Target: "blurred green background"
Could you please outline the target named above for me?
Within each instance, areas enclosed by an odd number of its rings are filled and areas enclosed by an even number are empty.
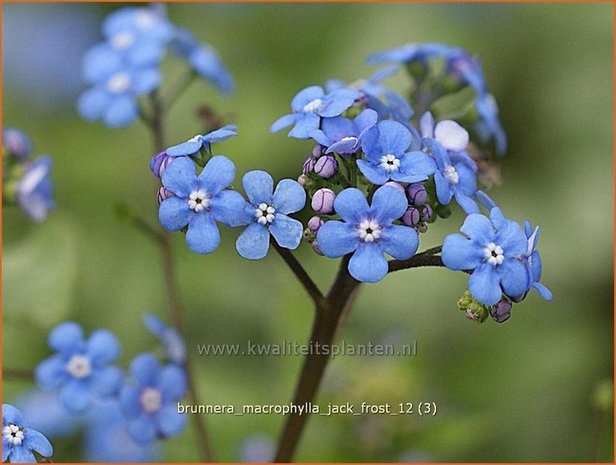
[[[466,276],[441,269],[419,269],[398,273],[362,290],[342,336],[350,343],[417,340],[418,355],[410,358],[340,357],[332,361],[318,401],[437,402],[438,414],[433,417],[312,417],[296,458],[305,461],[612,461],[612,409],[601,412],[593,402],[593,392],[613,375],[613,119],[613,6],[608,4],[170,4],[169,17],[216,47],[236,79],[237,92],[224,100],[207,83],[195,83],[173,109],[167,120],[169,145],[191,138],[201,128],[194,107],[206,102],[238,124],[240,136],[217,147],[236,162],[239,174],[260,167],[276,176],[296,178],[312,144],[268,133],[269,124],[288,111],[290,98],[301,88],[335,76],[348,81],[369,76],[374,69],[364,64],[365,55],[409,42],[442,42],[463,47],[482,57],[489,88],[497,99],[511,146],[502,163],[503,185],[489,192],[511,218],[540,224],[545,283],[556,296],[549,304],[533,293],[504,324],[470,322],[456,308],[456,299],[465,287]],[[156,224],[156,187],[147,166],[153,145],[143,124],[116,131],[78,119],[74,101],[84,86],[80,81],[79,56],[98,39],[100,21],[116,5],[78,4],[3,5],[4,124],[24,129],[33,137],[37,153],[51,153],[55,164],[53,174],[58,207],[44,224],[35,226],[14,208],[3,210],[3,366],[30,369],[49,354],[45,341],[48,330],[65,319],[77,320],[89,331],[99,327],[112,329],[122,342],[124,367],[136,353],[155,348],[155,342],[141,324],[145,310],[167,317],[157,248],[143,235],[116,217],[113,206],[122,201]],[[190,344],[306,341],[312,314],[309,300],[277,254],[255,263],[241,259],[233,249],[237,231],[225,229],[221,248],[207,257],[189,254],[181,234],[173,236]],[[302,360],[298,357],[196,357],[201,396],[205,403],[264,404],[289,402]],[[277,437],[284,419],[274,416],[207,417],[218,460],[238,460],[240,444],[253,433]],[[329,285],[337,262],[316,255],[304,243],[297,254],[322,287]],[[191,430],[164,443],[164,460],[193,461],[198,458]],[[420,249],[442,243],[443,236],[458,229],[464,217],[459,212],[422,235]],[[29,387],[29,383],[4,379],[3,400],[9,401]],[[55,461],[80,460],[80,455],[58,440]],[[168,83],[182,72],[182,65],[172,59],[166,66]]]

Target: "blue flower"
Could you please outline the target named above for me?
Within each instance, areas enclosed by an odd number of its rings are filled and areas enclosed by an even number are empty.
[[[466,213],[478,213],[479,209],[473,199],[477,189],[475,172],[464,162],[452,163],[446,150],[434,139],[424,139],[424,142],[436,161],[438,168],[434,175],[436,187],[437,198],[440,204],[447,206],[453,197]]]
[[[122,373],[120,369],[110,364],[120,356],[120,347],[116,338],[111,332],[104,330],[98,330],[93,332],[88,340],[85,340],[81,326],[73,322],[65,322],[54,328],[49,334],[48,345],[58,352],[40,363],[36,368],[35,373],[37,382],[41,388],[46,390],[59,389],[60,399],[65,408],[72,412],[83,412],[91,405],[94,399],[108,397],[115,394],[121,383]]]
[[[425,180],[435,172],[436,165],[433,159],[425,153],[421,151],[406,152],[412,142],[412,135],[408,129],[400,123],[392,121],[382,121],[375,127],[369,130],[362,139],[362,148],[365,154],[365,160],[357,160],[357,164],[360,170],[371,183],[381,185],[390,180],[402,182],[417,182]]]
[[[115,399],[110,401],[100,402],[92,409],[87,427],[84,433],[84,454],[88,462],[117,462],[121,463],[140,462],[157,462],[160,456],[159,449],[156,443],[144,445],[137,443],[132,437],[128,429],[128,423],[118,401]]]
[[[34,388],[27,391],[14,401],[15,404],[28,420],[28,424],[30,428],[34,428],[50,438],[66,437],[72,435],[82,426],[84,416],[76,415],[66,409],[55,392],[49,391],[44,391],[37,388]]]
[[[155,356],[149,353],[144,353],[136,357],[131,363],[130,371],[132,378],[132,382],[125,385],[120,394],[120,405],[128,421],[128,430],[130,434],[137,443],[143,445],[149,444],[158,437],[168,437],[178,435],[184,428],[186,424],[186,416],[178,413],[176,403],[186,394],[187,382],[185,371],[178,366],[173,364],[161,366]]]
[[[4,150],[13,157],[19,160],[27,160],[30,156],[32,152],[32,144],[31,140],[25,132],[15,128],[8,127],[2,129],[2,142]]]
[[[453,270],[473,270],[467,285],[473,297],[485,305],[496,305],[501,299],[503,291],[507,296],[518,296],[523,294],[530,288],[530,278],[526,262],[527,240],[525,233],[516,222],[506,219],[498,208],[493,208],[490,213],[490,219],[480,214],[469,214],[460,230],[463,234],[452,234],[446,237],[442,249],[442,260],[446,267]]]
[[[170,361],[179,365],[183,365],[186,360],[186,343],[177,329],[173,327],[165,325],[162,321],[152,314],[146,314],[144,318],[145,323],[150,332],[156,336],[161,341],[166,355]]]
[[[531,278],[530,287],[536,290],[543,299],[550,301],[553,297],[551,292],[549,289],[539,282],[542,274],[542,263],[540,255],[536,249],[539,238],[539,226],[537,226],[533,229],[531,224],[529,221],[525,221],[525,233],[527,237],[527,245],[526,258]],[[526,296],[522,295],[523,296],[510,296],[516,300],[521,300]]]
[[[207,44],[199,43],[195,37],[189,32],[182,28],[176,28],[176,34],[170,46],[173,51],[186,60],[198,74],[209,81],[217,87],[220,92],[227,94],[233,91],[234,85],[233,79],[214,48]]]
[[[241,195],[235,191],[226,189],[232,182],[235,175],[235,166],[227,157],[220,155],[210,159],[198,177],[195,172],[195,164],[187,157],[178,158],[167,167],[162,176],[162,185],[175,195],[162,201],[159,208],[159,222],[168,231],[178,231],[187,226],[186,241],[191,251],[202,254],[212,253],[221,242],[216,220],[228,226],[236,226],[240,224],[245,202]]]
[[[329,220],[320,227],[317,234],[317,239],[321,252],[326,256],[333,258],[353,253],[348,266],[349,273],[356,279],[363,282],[378,282],[388,273],[388,263],[384,255],[385,253],[396,259],[403,260],[414,256],[418,246],[418,235],[412,228],[392,223],[403,215],[407,208],[408,202],[404,193],[392,186],[383,186],[377,189],[369,206],[365,196],[358,188],[348,188],[339,193],[334,202],[335,211],[344,221]]]
[[[338,153],[345,155],[356,153],[361,147],[361,141],[366,131],[375,126],[378,119],[377,113],[373,110],[369,109],[365,109],[352,120],[342,117],[327,118],[322,121],[321,128],[311,132],[311,137],[320,144],[327,148],[326,153]]]
[[[322,118],[329,118],[338,116],[350,107],[360,95],[356,90],[346,89],[342,89],[334,91],[326,95],[320,86],[310,86],[299,92],[292,100],[291,105],[293,113],[283,116],[273,123],[270,129],[271,132],[276,132],[293,124],[295,125],[289,133],[289,137],[302,138],[309,138],[312,131],[318,129]]]
[[[494,139],[496,152],[499,155],[503,155],[507,149],[507,138],[498,115],[498,107],[494,98],[491,94],[486,93],[478,98],[475,104],[476,110],[479,116],[479,121],[475,127],[478,134],[484,143],[491,139]]]
[[[237,136],[237,126],[233,125],[228,125],[210,132],[204,135],[197,135],[187,141],[169,148],[165,151],[166,155],[170,157],[190,156],[198,152],[202,147],[209,151],[211,143],[216,142],[221,142],[226,140],[233,136]]]
[[[286,215],[302,210],[305,204],[306,194],[301,185],[294,180],[286,179],[281,180],[274,190],[272,177],[267,172],[255,170],[245,174],[243,178],[243,186],[249,201],[245,205],[245,222],[248,226],[237,239],[236,248],[241,256],[248,259],[259,259],[265,257],[269,248],[270,233],[280,246],[289,249],[298,248],[304,228],[300,222]]]
[[[164,54],[166,45],[173,35],[173,27],[167,19],[162,9],[154,6],[148,7],[125,7],[110,14],[103,24],[103,32],[108,43],[113,50],[123,55],[128,62],[133,65],[157,65]]]
[[[460,162],[464,162],[476,173],[479,167],[466,151],[469,143],[469,135],[467,131],[455,121],[451,120],[443,120],[438,123],[435,123],[432,113],[428,111],[420,118],[420,130],[422,138],[434,139],[446,150],[453,164]]]
[[[455,53],[455,49],[446,45],[437,43],[428,43],[422,44],[414,43],[410,43],[387,51],[371,54],[366,61],[371,64],[380,64],[390,62],[403,64],[407,64],[415,61],[436,58],[448,57]]]
[[[119,127],[131,124],[138,116],[137,97],[148,93],[157,88],[160,82],[160,72],[156,66],[127,63],[121,54],[112,49],[108,44],[101,44],[91,49],[84,58],[84,78],[93,87],[83,93],[78,100],[78,108],[81,116],[87,120],[95,120],[102,119],[109,127]]]
[[[21,412],[11,405],[2,403],[2,462],[8,461],[14,463],[34,463],[38,462],[33,452],[35,452],[46,458],[51,457],[53,453],[53,447],[47,438],[39,432],[26,426]]]
[[[486,91],[486,84],[479,60],[461,49],[456,49],[457,51],[450,56],[447,65],[448,71],[461,82],[466,84],[473,88],[478,95],[483,95]]]
[[[50,176],[52,165],[52,161],[50,157],[46,156],[42,156],[27,166],[26,170],[20,179],[17,186],[17,200],[20,207],[24,212],[28,214],[33,221],[40,222],[46,219],[49,210],[53,208],[55,204],[53,197],[53,188]]]

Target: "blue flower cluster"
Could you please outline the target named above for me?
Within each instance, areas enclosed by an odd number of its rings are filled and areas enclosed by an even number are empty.
[[[202,44],[186,30],[171,23],[167,17],[163,6],[157,4],[152,6],[138,7],[125,7],[110,14],[103,23],[104,41],[91,48],[84,58],[83,69],[83,77],[91,87],[82,94],[78,102],[78,108],[82,117],[88,120],[102,119],[107,126],[118,127],[130,125],[139,115],[138,98],[157,89],[161,82],[160,64],[168,49],[187,62],[193,72],[215,85],[220,92],[227,93],[233,89],[233,81],[228,71],[219,58],[215,50],[209,44]]]
[[[37,463],[34,451],[46,459],[53,455],[53,447],[47,438],[38,431],[27,426],[24,420],[23,414],[13,406],[8,404],[2,404],[2,462],[23,463]]]
[[[41,391],[31,394],[22,400],[24,411],[28,412],[32,423],[48,435],[69,435],[80,427],[85,427],[84,446],[86,455],[94,460],[107,461],[153,461],[157,456],[156,440],[178,435],[185,428],[186,417],[177,412],[176,404],[186,394],[187,382],[185,369],[186,351],[185,343],[178,330],[165,324],[153,315],[145,315],[145,325],[161,343],[162,357],[148,352],[137,355],[132,361],[128,374],[115,365],[120,354],[120,345],[114,334],[106,330],[96,330],[87,339],[79,323],[64,322],[50,332],[48,342],[55,353],[36,367],[35,377]],[[43,418],[35,406],[45,404],[45,413]],[[41,447],[37,443],[24,441],[29,448]],[[34,449],[43,454],[45,450]]]
[[[43,222],[47,217],[48,213],[54,206],[53,188],[50,176],[52,165],[51,157],[44,155],[32,159],[32,143],[30,139],[23,131],[13,128],[3,128],[2,132],[3,152],[3,198],[5,202],[16,203],[34,222]]]

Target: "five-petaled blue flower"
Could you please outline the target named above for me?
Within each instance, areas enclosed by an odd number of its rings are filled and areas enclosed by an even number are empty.
[[[82,412],[88,408],[96,398],[104,398],[115,394],[121,384],[122,374],[120,369],[110,364],[120,356],[120,346],[115,336],[107,330],[98,330],[93,332],[88,340],[84,339],[83,329],[79,324],[72,322],[65,322],[54,328],[50,333],[48,339],[49,346],[58,352],[36,366],[36,379],[40,387],[47,390],[59,389],[60,398],[64,406],[72,412]]]
[[[226,140],[233,136],[237,136],[237,126],[233,125],[228,125],[210,132],[204,135],[197,135],[187,141],[169,148],[165,150],[166,155],[170,157],[190,156],[198,152],[202,147],[209,151],[211,143],[216,142],[221,142]]]
[[[338,153],[342,155],[347,155],[355,153],[361,148],[361,141],[365,132],[377,124],[378,114],[373,110],[369,109],[365,109],[352,120],[341,116],[332,118],[327,118],[322,121],[321,128],[315,130],[311,133],[311,137],[318,143],[327,148],[326,153]]]
[[[191,65],[195,72],[215,85],[219,91],[226,94],[232,92],[234,87],[233,79],[214,48],[207,44],[199,43],[191,33],[184,29],[177,27],[176,34],[170,45],[170,49],[186,60]]]
[[[53,447],[47,438],[39,432],[26,426],[21,412],[10,404],[2,404],[2,462],[8,461],[12,463],[34,463],[38,462],[33,452],[35,452],[46,458],[51,457],[53,453]]]
[[[286,215],[300,211],[304,206],[306,199],[305,191],[300,184],[293,180],[287,179],[280,180],[274,191],[274,182],[271,176],[263,171],[255,170],[245,174],[243,178],[243,186],[249,201],[245,203],[244,220],[248,226],[238,238],[236,244],[236,249],[241,256],[248,259],[259,259],[265,257],[269,248],[270,233],[280,246],[289,249],[296,249],[301,241],[303,227],[300,222]]]
[[[178,231],[187,226],[186,241],[191,251],[202,254],[212,253],[220,244],[220,236],[216,220],[228,226],[237,226],[241,224],[241,218],[244,207],[244,199],[238,192],[226,189],[232,182],[235,176],[235,166],[227,157],[219,155],[211,158],[197,177],[195,170],[196,166],[189,157],[178,158],[166,168],[161,178],[163,186],[175,195],[162,201],[159,208],[159,222],[168,231]]]
[[[54,207],[53,189],[50,174],[52,166],[52,161],[50,157],[46,156],[41,156],[27,166],[26,170],[20,179],[17,185],[17,200],[20,207],[24,212],[28,214],[33,221],[40,222],[45,220],[50,209]]]
[[[480,214],[469,214],[460,230],[464,235],[456,233],[446,237],[442,249],[442,260],[446,267],[453,270],[473,270],[468,282],[469,291],[476,299],[485,305],[496,305],[501,299],[503,291],[507,296],[521,296],[530,288],[530,278],[526,260],[528,242],[525,233],[517,223],[504,217],[499,208],[493,208],[490,213],[490,219]]]
[[[143,445],[148,444],[158,437],[168,437],[177,435],[183,430],[186,424],[186,416],[177,412],[177,402],[186,394],[187,382],[185,370],[174,364],[161,366],[154,354],[148,353],[139,354],[131,363],[130,370],[132,382],[125,385],[120,394],[120,405],[128,421],[128,431],[136,442]]]
[[[358,91],[350,89],[341,89],[325,94],[323,90],[320,86],[311,86],[302,90],[292,99],[291,106],[293,113],[283,116],[273,123],[270,129],[271,132],[276,132],[295,123],[295,125],[288,134],[289,137],[302,138],[309,138],[312,131],[320,127],[321,118],[329,118],[341,115],[346,110],[361,96]]]
[[[170,361],[179,365],[183,365],[186,360],[186,343],[178,330],[174,327],[165,325],[159,318],[152,314],[148,314],[144,316],[145,324],[149,331],[157,337],[160,341],[162,343],[165,354]]]
[[[127,62],[123,56],[107,44],[100,44],[89,51],[84,58],[84,79],[94,86],[82,94],[78,101],[78,108],[82,117],[88,120],[102,119],[109,127],[119,127],[131,124],[138,116],[137,97],[148,93],[158,87],[160,80],[160,72],[155,65],[132,64]]]
[[[366,132],[362,140],[362,148],[365,154],[365,160],[357,160],[357,164],[360,170],[371,183],[378,185],[384,184],[390,180],[401,182],[417,182],[425,180],[435,172],[436,165],[433,159],[425,153],[421,151],[406,152],[413,140],[412,135],[408,129],[400,123],[393,121],[382,121],[375,127]]]
[[[442,205],[448,205],[453,197],[466,213],[478,213],[479,209],[473,198],[477,191],[476,176],[473,170],[468,164],[463,161],[455,163],[451,161],[447,152],[435,139],[424,139],[424,142],[436,161],[438,168],[434,175],[437,198]]]
[[[396,259],[403,260],[412,257],[418,248],[418,235],[412,228],[392,223],[403,215],[409,205],[404,192],[394,187],[386,185],[378,188],[374,194],[371,205],[369,205],[365,196],[358,188],[348,188],[339,193],[334,202],[335,211],[344,221],[329,220],[320,227],[317,234],[317,239],[321,252],[326,256],[334,258],[353,253],[348,266],[349,273],[356,279],[363,282],[378,282],[388,273],[388,263],[384,255],[385,253]]]

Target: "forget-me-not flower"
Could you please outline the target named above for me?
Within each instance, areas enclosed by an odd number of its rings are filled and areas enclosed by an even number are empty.
[[[269,248],[270,233],[281,247],[289,249],[297,248],[301,240],[304,228],[300,222],[288,216],[288,214],[297,212],[304,207],[306,199],[305,191],[299,183],[290,179],[284,179],[280,181],[274,191],[274,182],[271,176],[263,171],[255,170],[245,174],[243,178],[243,187],[250,202],[246,202],[244,216],[248,226],[238,238],[236,244],[236,249],[241,256],[248,259],[259,259],[265,257]]]
[[[224,141],[237,134],[237,126],[233,125],[228,125],[210,132],[204,135],[197,135],[187,141],[169,148],[165,150],[166,156],[173,157],[189,156],[198,152],[202,147],[209,151],[211,143]]]
[[[317,142],[327,149],[325,153],[338,153],[342,155],[347,155],[355,153],[360,150],[362,138],[366,131],[373,127],[377,124],[378,114],[373,110],[369,109],[365,109],[352,120],[340,116],[332,118],[327,118],[322,121],[321,128],[315,130],[311,133],[311,137]]]
[[[453,270],[473,270],[467,285],[473,297],[485,305],[496,305],[501,299],[503,291],[507,296],[520,296],[530,288],[530,278],[526,260],[528,241],[524,231],[516,222],[506,219],[498,208],[493,208],[490,213],[490,219],[481,214],[469,214],[460,230],[463,234],[451,234],[444,239],[441,257],[446,267]]]
[[[357,188],[348,188],[339,193],[334,202],[335,211],[341,217],[342,221],[331,220],[322,225],[317,232],[317,240],[321,252],[326,256],[334,258],[353,253],[348,266],[351,276],[362,282],[378,282],[388,273],[388,263],[384,253],[396,259],[403,260],[412,257],[418,248],[418,235],[412,228],[392,223],[403,215],[409,204],[404,193],[395,187],[385,185],[377,189],[369,206],[365,195]]]
[[[357,164],[360,170],[371,183],[381,185],[391,180],[401,182],[418,182],[426,179],[435,172],[436,165],[433,159],[425,153],[421,151],[406,152],[413,140],[411,132],[402,124],[394,121],[382,121],[375,127],[366,132],[362,140],[362,148],[365,154],[365,160],[357,160]]]
[[[309,138],[312,131],[320,127],[321,118],[329,118],[341,115],[346,110],[352,106],[356,99],[360,98],[360,92],[350,89],[340,89],[326,94],[321,86],[311,86],[302,90],[292,99],[291,106],[293,113],[283,116],[273,123],[270,129],[271,132],[276,132],[293,124],[294,126],[289,133],[289,137],[302,138]]]
[[[240,218],[244,209],[244,199],[238,192],[226,189],[232,182],[235,176],[235,165],[226,156],[218,155],[210,159],[197,177],[195,170],[196,166],[189,157],[181,157],[173,161],[165,170],[161,178],[163,186],[175,195],[163,200],[159,208],[159,221],[164,228],[171,232],[180,230],[187,226],[186,241],[191,251],[202,254],[211,253],[219,246],[220,238],[217,221],[229,226],[238,226],[241,222]]]
[[[124,386],[120,394],[120,405],[128,421],[128,431],[138,444],[145,445],[149,444],[158,437],[168,437],[177,435],[183,430],[186,424],[186,416],[177,412],[177,402],[185,395],[187,388],[187,382],[185,370],[174,364],[161,366],[154,354],[145,353],[137,356],[131,363],[130,370],[132,381]]]
[[[187,351],[185,342],[179,331],[174,327],[164,324],[159,318],[152,314],[148,314],[144,316],[145,324],[149,331],[157,337],[160,341],[162,343],[165,354],[170,361],[179,365],[183,365],[186,360],[186,355]]]
[[[2,462],[21,463],[36,463],[37,460],[33,452],[36,452],[46,458],[53,456],[53,447],[47,438],[42,434],[34,429],[28,427],[25,423],[22,413],[10,404],[2,404]]]
[[[54,208],[53,188],[50,176],[52,165],[52,159],[48,156],[41,156],[27,166],[25,171],[19,180],[17,186],[17,200],[20,207],[34,222],[40,222],[45,220],[50,209]]]
[[[43,389],[50,390],[59,389],[60,400],[69,411],[77,413],[85,411],[96,398],[104,398],[115,394],[121,383],[122,373],[118,367],[111,365],[120,355],[120,346],[115,336],[107,330],[95,330],[88,339],[84,339],[83,329],[79,324],[72,322],[65,322],[54,328],[49,334],[48,343],[57,353],[42,362],[36,367],[35,374],[38,385]]]

